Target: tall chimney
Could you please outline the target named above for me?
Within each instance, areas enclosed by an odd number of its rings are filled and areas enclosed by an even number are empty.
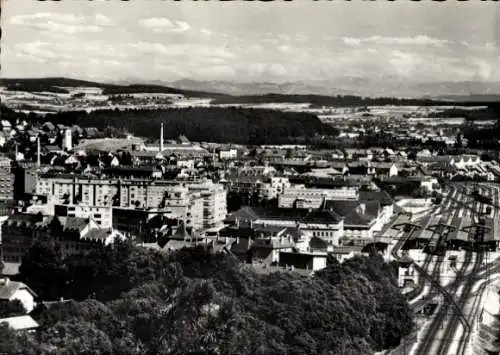
[[[164,144],[164,133],[163,122],[161,123],[160,140],[160,151],[161,153],[164,149],[163,142]]]
[[[41,149],[40,142],[40,138],[38,135],[37,140],[37,167],[40,167],[41,163]]]

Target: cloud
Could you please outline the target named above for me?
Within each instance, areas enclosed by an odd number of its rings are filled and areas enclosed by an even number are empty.
[[[166,18],[160,18],[152,17],[154,18],[149,18],[140,20],[139,23],[141,26],[152,30],[157,30],[166,28],[169,29],[173,27],[173,22]]]
[[[96,14],[95,17],[95,23],[100,26],[110,26],[114,24],[113,20],[106,16],[102,14]]]
[[[393,37],[373,36],[365,38],[342,37],[343,42],[347,45],[353,46],[357,46],[363,44],[370,43],[384,45],[421,45],[442,46],[446,44],[450,43],[450,41],[441,39],[434,38],[424,35],[420,35],[412,37]]]
[[[57,33],[71,34],[82,33],[95,33],[103,31],[103,26],[110,26],[113,22],[104,15],[98,14],[94,17],[78,16],[71,14],[41,12],[30,15],[19,15],[11,17],[9,22],[13,25],[17,25],[30,28]]]
[[[172,29],[172,31],[177,32],[183,32],[191,29],[191,27],[188,23],[181,21],[176,21],[177,26],[176,27]]]
[[[191,26],[187,22],[181,21],[172,21],[169,19],[162,17],[153,17],[151,18],[143,19],[139,21],[139,25],[150,30],[154,32],[163,32],[167,31],[178,32],[184,32],[190,30]]]
[[[118,48],[113,46],[105,46],[103,42],[99,41],[89,41],[82,44],[74,41],[60,42],[55,43],[36,40],[37,41],[19,43],[14,45],[15,52],[17,52],[18,57],[30,59],[36,58],[37,61],[45,61],[56,62],[63,61],[84,63],[91,60],[104,61],[108,60],[113,61],[122,60],[128,58],[128,53],[122,51]]]
[[[289,45],[281,45],[277,47],[278,51],[285,53],[288,53],[292,52],[292,47]]]
[[[156,54],[168,56],[184,56],[191,57],[189,56],[212,57],[230,59],[235,58],[235,54],[223,47],[203,45],[187,44],[172,44],[166,45],[161,43],[145,42],[137,42],[135,43],[128,43],[124,45],[127,49],[140,52],[142,54]]]
[[[484,80],[488,80],[492,79],[493,76],[495,71],[492,65],[484,60],[476,58],[474,58],[472,62],[476,67],[476,72],[479,77]]]
[[[18,57],[31,59],[36,58],[37,61],[44,62],[50,60],[66,60],[71,59],[71,55],[68,53],[59,53],[50,48],[50,43],[38,41],[16,44],[15,47]]]
[[[496,52],[498,48],[497,47],[494,42],[489,42],[482,44],[473,43],[465,41],[462,41],[459,43],[469,49],[476,51],[489,52],[489,53]]]
[[[347,37],[343,37],[345,38],[342,38],[343,42],[347,45],[356,46],[361,44],[363,40],[361,39]]]
[[[397,75],[402,76],[407,76],[412,74],[419,66],[423,62],[422,58],[414,53],[410,53],[398,51],[392,51],[392,58],[388,61],[392,66],[392,68]]]

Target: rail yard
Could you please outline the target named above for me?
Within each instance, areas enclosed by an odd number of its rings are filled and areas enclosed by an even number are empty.
[[[473,338],[481,318],[482,302],[487,286],[499,276],[500,266],[496,261],[500,255],[499,206],[500,185],[483,183],[455,183],[446,185],[441,202],[420,216],[400,215],[385,233],[383,237],[393,239],[391,253],[394,259],[398,260],[409,277],[404,284],[405,293],[416,314],[418,333],[411,344],[405,344],[404,351],[400,349],[402,354],[423,355],[471,355],[476,353],[472,348]]]

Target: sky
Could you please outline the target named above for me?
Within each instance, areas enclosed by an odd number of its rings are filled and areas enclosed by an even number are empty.
[[[485,81],[500,81],[500,6],[498,2],[463,2],[453,1],[441,2],[400,0],[389,2],[295,0],[288,2],[277,0],[273,2],[245,1],[222,2],[214,0],[206,1],[133,0],[128,2],[113,0],[70,0],[62,1],[2,0],[1,76],[6,78],[59,76],[102,81],[118,81],[128,79],[171,82],[179,79],[283,82],[287,81],[334,80],[346,77],[367,78],[375,80],[406,80],[413,83],[424,82],[476,80]]]

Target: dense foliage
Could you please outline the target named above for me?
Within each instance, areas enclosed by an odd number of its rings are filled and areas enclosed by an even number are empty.
[[[496,108],[492,106],[487,107],[483,108],[472,109],[456,108],[449,109],[439,112],[434,112],[429,114],[429,117],[442,118],[453,118],[462,117],[469,121],[475,121],[494,120],[494,121],[498,120],[499,116]]]
[[[341,264],[334,264],[312,277],[286,272],[259,274],[224,253],[213,253],[202,247],[181,250],[168,255],[132,246],[128,243],[122,243],[87,256],[78,255],[62,260],[49,245],[36,245],[23,261],[22,278],[31,282],[35,291],[44,296],[73,298],[73,301],[57,302],[50,307],[42,307],[34,313],[41,326],[39,332],[32,336],[13,336],[12,348],[0,342],[0,351],[13,349],[29,354],[37,350],[51,354],[73,354],[87,353],[100,354],[364,354],[397,345],[402,337],[412,329],[412,320],[409,307],[395,285],[394,271],[378,257],[358,257]]]
[[[297,137],[336,134],[337,130],[330,126],[321,122],[315,115],[304,113],[283,112],[274,110],[248,109],[244,108],[196,107],[194,108],[175,108],[154,110],[128,109],[123,111],[115,110],[99,110],[88,113],[84,111],[49,114],[44,119],[56,124],[61,123],[67,125],[77,124],[83,127],[95,127],[102,129],[110,127],[131,132],[139,136],[157,138],[161,122],[165,124],[164,128],[165,136],[175,138],[182,134],[194,141],[205,141],[228,142],[246,144],[272,144],[287,143]]]
[[[15,299],[13,300],[1,300],[0,303],[0,318],[4,318],[17,316],[26,314],[26,311],[23,305],[19,300]]]

